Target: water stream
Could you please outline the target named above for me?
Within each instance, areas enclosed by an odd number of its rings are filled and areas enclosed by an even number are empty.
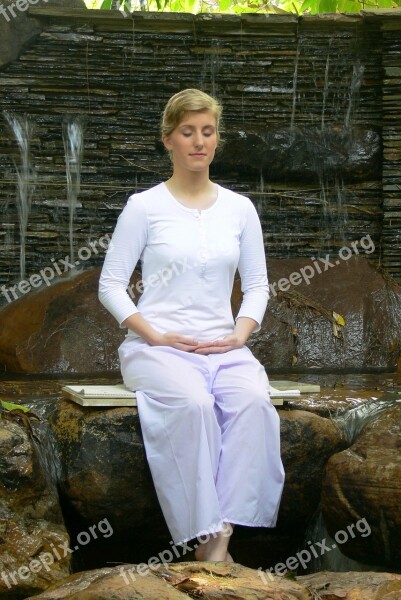
[[[32,199],[35,191],[37,178],[36,170],[31,160],[31,153],[30,149],[34,128],[32,123],[27,115],[16,115],[3,110],[4,117],[12,131],[19,147],[21,162],[20,169],[14,161],[17,178],[16,203],[19,220],[20,236],[20,279],[25,279],[26,269],[25,265],[26,257],[26,237],[29,214],[31,209]]]
[[[84,144],[82,120],[78,117],[67,117],[63,124],[63,138],[65,157],[67,185],[67,196],[69,211],[69,229],[70,259],[74,263],[74,221],[76,210],[78,203],[78,196],[80,192],[81,172]]]
[[[291,130],[293,130],[295,122],[295,115],[297,99],[297,91],[298,69],[299,60],[301,45],[301,38],[298,38],[297,43],[296,55],[295,59],[293,79],[293,91],[292,106],[290,126]]]
[[[349,89],[349,96],[347,109],[344,122],[344,129],[349,130],[352,124],[352,118],[358,99],[360,89],[364,72],[364,66],[358,61],[353,65],[353,69]]]

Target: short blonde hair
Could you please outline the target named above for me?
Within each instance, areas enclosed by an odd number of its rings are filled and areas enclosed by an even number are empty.
[[[173,131],[181,122],[186,114],[191,111],[202,112],[211,111],[215,117],[216,121],[216,130],[219,135],[219,127],[222,111],[222,107],[218,101],[213,97],[198,89],[190,88],[181,91],[172,96],[168,101],[164,110],[161,123],[161,132],[163,136],[169,136]]]

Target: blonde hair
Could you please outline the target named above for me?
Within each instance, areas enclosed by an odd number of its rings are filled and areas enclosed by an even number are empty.
[[[198,89],[190,88],[181,91],[172,96],[168,101],[164,110],[161,123],[161,132],[163,136],[169,136],[173,131],[181,122],[186,114],[191,111],[202,112],[211,111],[216,119],[216,130],[219,135],[219,127],[222,111],[222,107],[218,101],[213,97]]]

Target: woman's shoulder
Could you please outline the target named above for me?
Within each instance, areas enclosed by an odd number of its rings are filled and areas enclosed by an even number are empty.
[[[150,188],[145,189],[140,191],[136,191],[128,194],[127,199],[127,203],[148,203],[153,201],[157,201],[163,193],[164,189],[163,183],[158,183],[160,184],[155,185]]]
[[[232,207],[236,207],[240,210],[245,210],[253,205],[253,204],[249,197],[241,193],[236,192],[219,184],[219,194],[227,203],[229,202]]]

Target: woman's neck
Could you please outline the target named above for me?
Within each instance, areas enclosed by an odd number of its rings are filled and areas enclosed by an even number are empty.
[[[166,181],[166,185],[172,195],[178,200],[188,204],[193,204],[195,208],[209,206],[217,199],[217,188],[209,178],[208,173],[190,173],[189,176],[184,177],[173,174],[171,178]]]

